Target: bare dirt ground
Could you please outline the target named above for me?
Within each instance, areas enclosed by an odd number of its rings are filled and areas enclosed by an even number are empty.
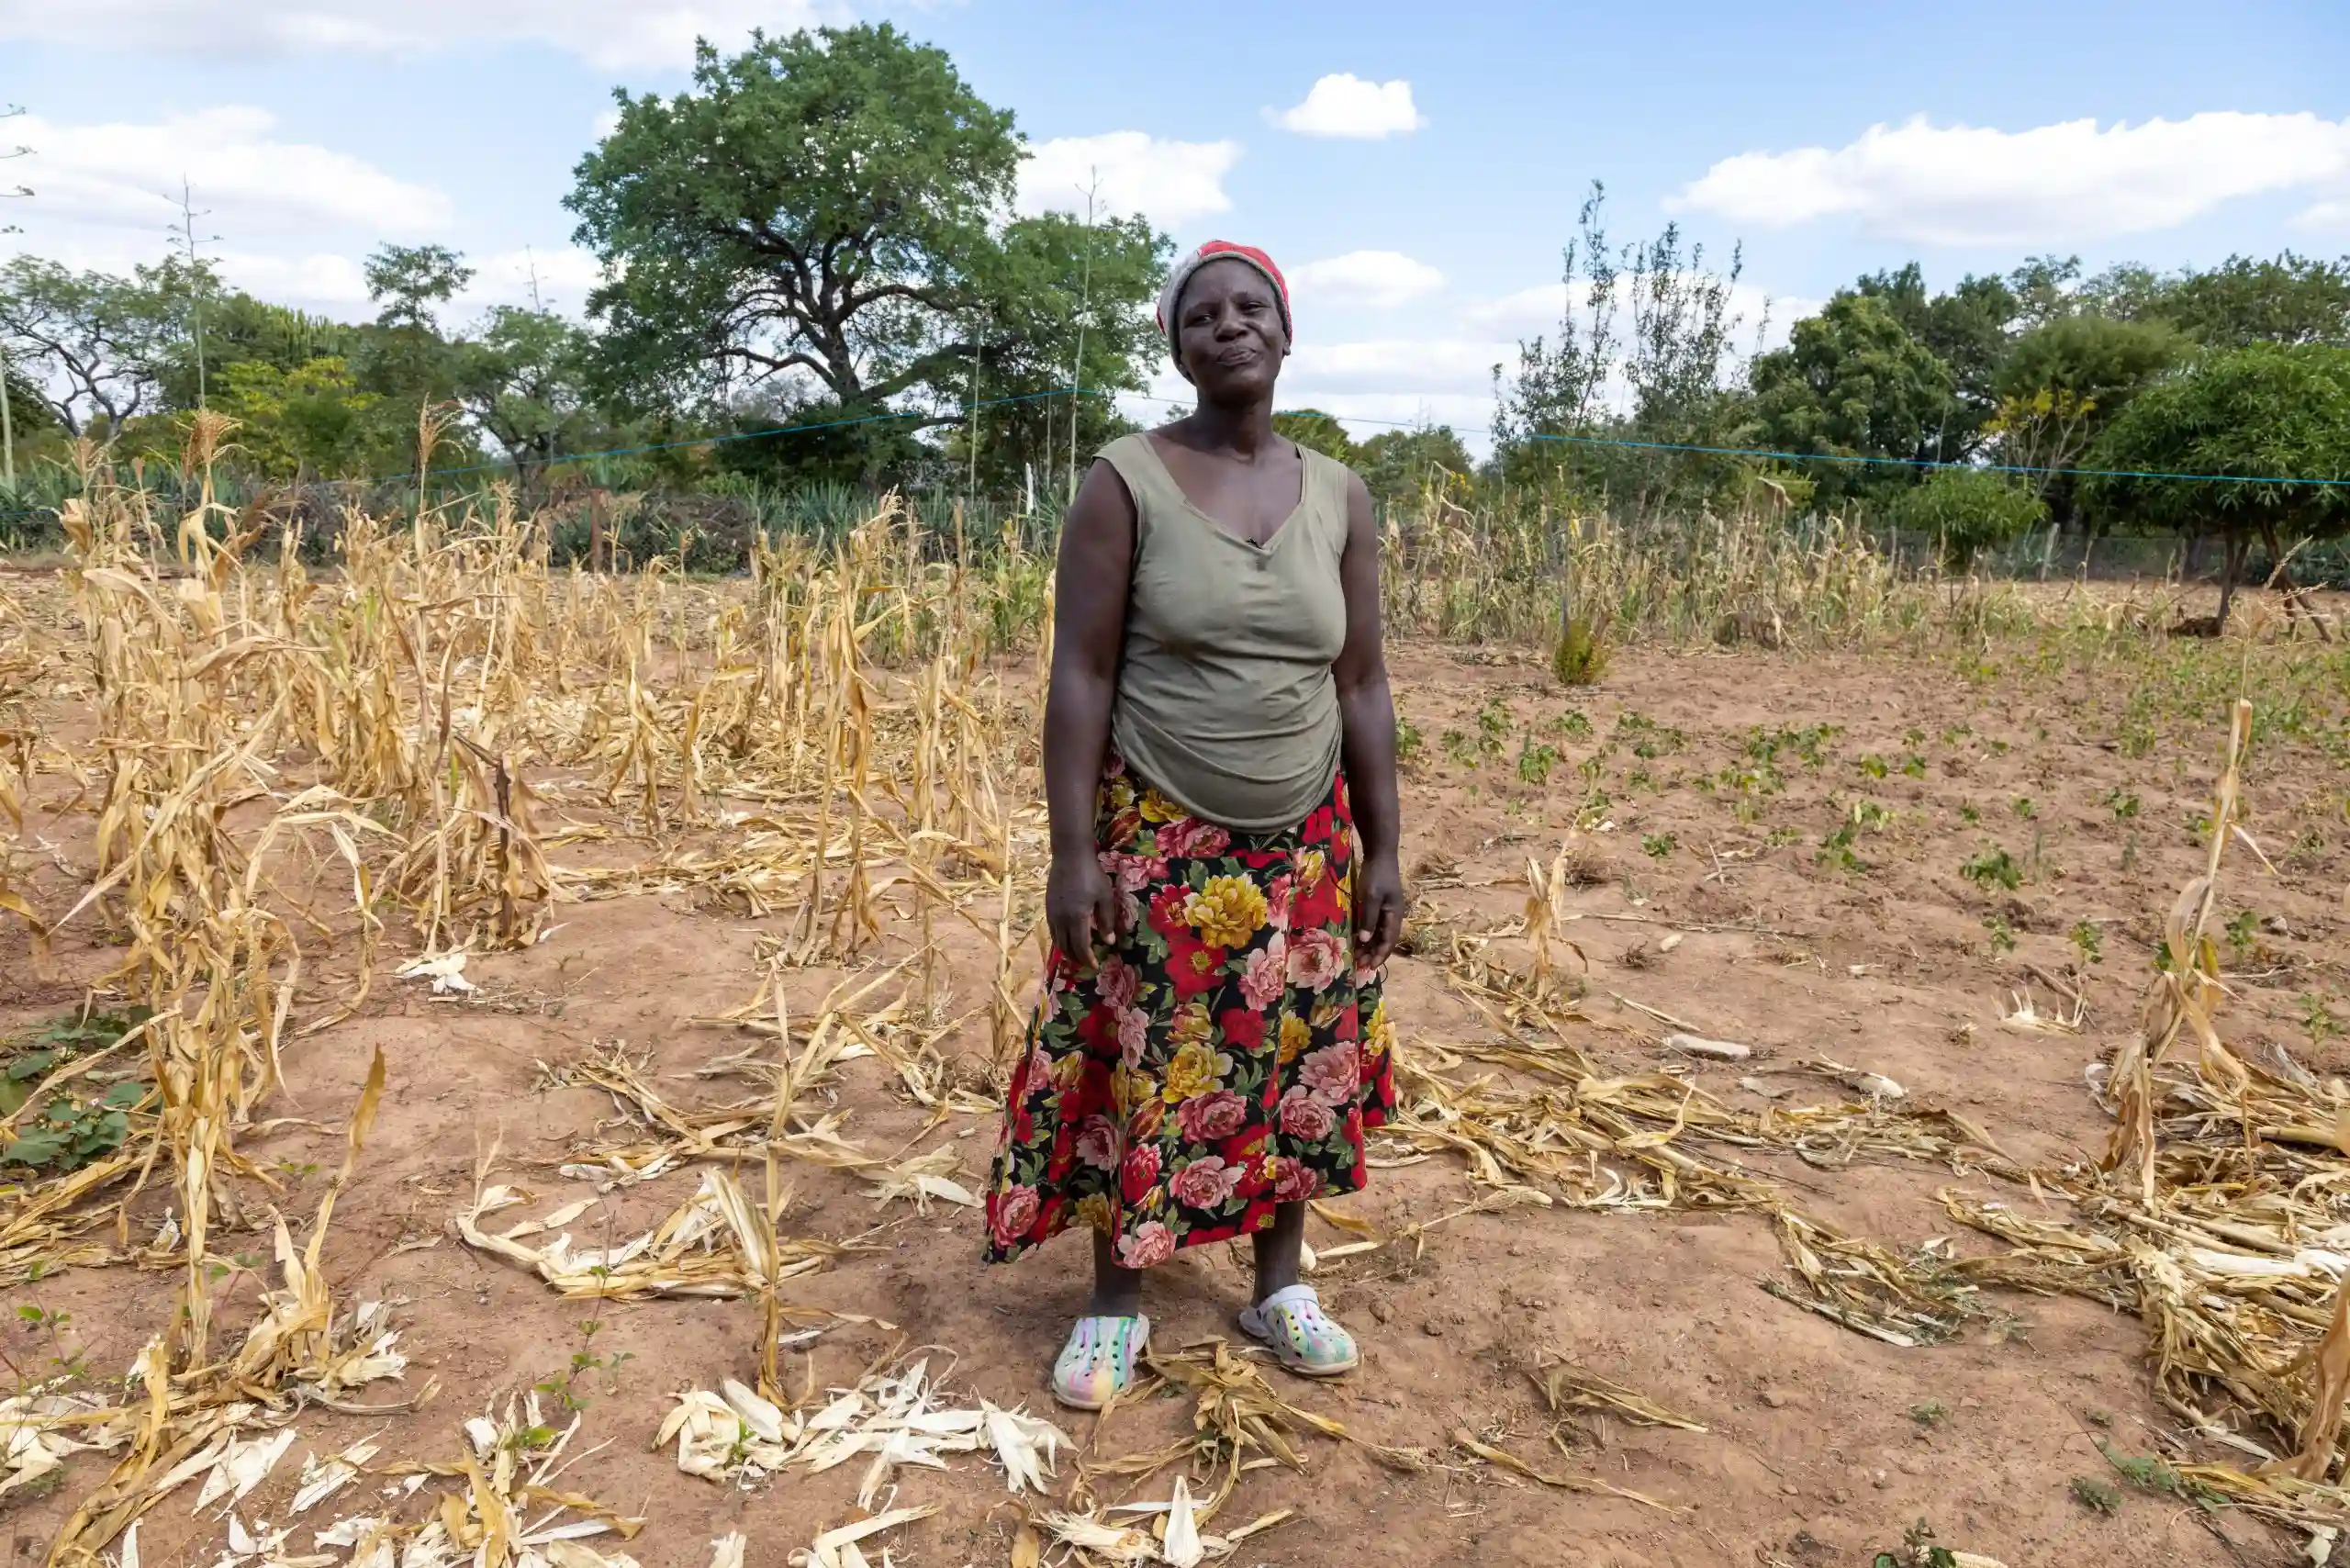
[[[1528,859],[1549,863],[1577,825],[1572,936],[1588,966],[1575,1044],[1614,1071],[1670,1070],[1748,1110],[1849,1097],[1808,1059],[1874,1071],[1985,1127],[2016,1159],[2054,1167],[2100,1148],[2109,1128],[2083,1071],[2132,1025],[2163,912],[2203,861],[2200,833],[2244,648],[2126,638],[2109,647],[2053,636],[1947,655],[1625,653],[1592,691],[1563,694],[1537,666],[1406,648],[1393,659],[1400,709],[1421,742],[1404,788],[1418,952],[1396,960],[1389,995],[1405,1050],[1482,1037],[1490,1029],[1435,962],[1449,932],[1493,930],[1523,913]],[[1291,1506],[1298,1518],[1242,1543],[1231,1562],[1310,1568],[1370,1562],[1633,1565],[1864,1564],[1922,1518],[1944,1544],[2023,1564],[2286,1563],[2300,1544],[2243,1517],[2131,1489],[2109,1516],[2076,1501],[2074,1477],[2119,1483],[2100,1451],[2162,1453],[2177,1422],[2152,1398],[2143,1326],[2073,1299],[2004,1295],[1996,1326],[1914,1350],[1877,1342],[1763,1292],[1786,1268],[1766,1215],[1518,1209],[1468,1215],[1406,1243],[1328,1262],[1316,1282],[1363,1342],[1362,1371],[1336,1385],[1277,1384],[1364,1437],[1428,1453],[1416,1474],[1309,1433],[1304,1473],[1267,1467],[1243,1476],[1226,1522]],[[386,979],[362,1014],[292,1048],[276,1124],[239,1145],[283,1179],[288,1215],[307,1215],[330,1176],[373,1047],[388,1058],[389,1095],[325,1247],[335,1297],[392,1300],[416,1388],[437,1377],[439,1395],[413,1415],[305,1415],[295,1457],[381,1430],[385,1461],[453,1457],[462,1419],[595,1357],[569,1383],[585,1420],[565,1485],[647,1518],[630,1551],[646,1565],[700,1564],[731,1528],[767,1563],[855,1515],[857,1464],[736,1490],[684,1475],[652,1439],[676,1393],[753,1374],[761,1312],[753,1301],[575,1303],[453,1234],[487,1151],[537,1205],[595,1202],[569,1228],[584,1246],[642,1233],[695,1189],[692,1166],[607,1194],[557,1168],[615,1130],[616,1104],[565,1068],[622,1041],[666,1098],[688,1105],[743,1094],[695,1069],[763,1042],[707,1019],[751,997],[758,939],[788,924],[668,893],[565,904],[543,944],[472,961],[476,994],[443,1000]],[[982,1268],[978,1216],[951,1204],[877,1205],[854,1175],[796,1164],[785,1232],[866,1245],[791,1285],[794,1302],[887,1318],[956,1392],[1054,1415],[1093,1462],[1160,1445],[1189,1428],[1190,1401],[1169,1397],[1101,1419],[1051,1411],[1043,1374],[1087,1288],[1080,1237],[1005,1270]],[[2343,952],[2344,664],[2314,653],[2263,673],[2248,822],[2277,873],[2240,857],[2230,880],[2229,1039],[2246,1054],[2279,1046],[2321,1075],[2350,1070]],[[1997,1184],[1926,1163],[1804,1162],[1762,1151],[1737,1159],[1843,1228],[1903,1249],[1955,1232],[1936,1191]],[[901,1568],[1007,1563],[1019,1515],[998,1471],[975,1457],[899,1475],[898,1503],[943,1506],[889,1539]],[[171,1310],[173,1277],[121,1267],[69,1271],[17,1293],[12,1304],[70,1316],[63,1346],[110,1379]],[[871,1059],[843,1070],[844,1129],[871,1149],[956,1147],[976,1189],[995,1135],[987,1117],[925,1113]],[[1159,1269],[1148,1299],[1160,1348],[1227,1336],[1248,1281],[1241,1251],[1215,1247]],[[1594,1419],[1561,1450],[1531,1372],[1561,1355],[1693,1419],[1702,1432]],[[76,1004],[106,953],[69,936],[45,979],[13,930],[0,935],[0,1030],[20,1031]],[[1476,1197],[1458,1159],[1430,1157],[1385,1168],[1348,1208],[1388,1236]],[[948,938],[954,1011],[977,1014],[944,1048],[983,1072],[991,946],[970,930]],[[786,1356],[789,1385],[848,1385],[898,1335],[848,1326]],[[53,899],[86,872],[87,813],[56,790],[39,800],[26,839],[58,848],[40,891]],[[213,1562],[224,1532],[178,1496],[147,1520],[143,1568]],[[0,1517],[17,1562],[34,1561],[105,1462],[84,1455],[57,1490]],[[2083,976],[2084,1032],[2052,1036],[2003,1026],[2019,991],[2056,1012],[2057,989],[2032,970]],[[1594,1477],[1670,1506],[1550,1489],[1473,1457],[1462,1431],[1555,1474]],[[1665,1052],[1657,1013],[1757,1050],[1748,1063],[1715,1064]],[[847,970],[788,970],[792,1011],[806,1017]],[[0,1330],[17,1365],[38,1365],[53,1341],[26,1322]],[[277,1518],[297,1468],[289,1460],[243,1509]],[[214,1312],[226,1333],[249,1316],[258,1282],[243,1275]],[[557,849],[557,863],[624,863],[625,845]],[[214,1242],[220,1254],[267,1254],[260,1230]],[[152,1226],[163,1198],[151,1192],[130,1223]]]

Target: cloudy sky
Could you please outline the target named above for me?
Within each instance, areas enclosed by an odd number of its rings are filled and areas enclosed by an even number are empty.
[[[1023,204],[1067,207],[1094,180],[1106,206],[1146,212],[1184,244],[1217,235],[1267,245],[1295,279],[1300,338],[1284,399],[1367,420],[1486,421],[1493,364],[1558,318],[1558,253],[1590,181],[1606,180],[1616,235],[1628,240],[1676,220],[1717,259],[1744,242],[1743,341],[1785,323],[1860,272],[1916,258],[1942,284],[2041,252],[2174,267],[2244,252],[2350,253],[2350,27],[2337,0],[2196,4],[1985,0],[1953,10],[1852,4],[1693,0],[1667,8],[1486,0],[1435,8],[1378,0],[1192,10],[1053,0],[0,0],[0,100],[28,111],[0,126],[3,188],[21,182],[36,195],[6,203],[0,245],[113,268],[163,253],[186,182],[201,245],[250,290],[343,317],[365,313],[358,261],[382,241],[452,242],[481,266],[474,305],[530,296],[575,308],[594,275],[559,202],[620,86],[677,90],[698,35],[733,45],[752,28],[883,16],[949,50],[979,94],[1013,110],[1033,148]]]

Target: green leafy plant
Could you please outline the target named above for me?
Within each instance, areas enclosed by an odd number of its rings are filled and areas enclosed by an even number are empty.
[[[2218,1501],[2217,1494],[2188,1481],[2158,1455],[2132,1456],[2117,1451],[2108,1440],[2100,1437],[2094,1440],[2099,1451],[2127,1484],[2141,1491],[2176,1497],[2207,1506]]]
[[[1458,765],[1465,768],[1473,768],[1479,766],[1480,759],[1474,745],[1466,734],[1457,729],[1447,729],[1440,736],[1439,745],[1446,756]]]
[[[1848,821],[1825,837],[1816,857],[1818,862],[1850,872],[1858,873],[1868,869],[1868,864],[1852,848],[1859,830],[1854,823]]]
[[[1497,693],[1479,711],[1476,719],[1478,733],[1476,744],[1479,755],[1490,758],[1499,758],[1505,751],[1505,741],[1514,727],[1514,717]]]
[[[52,1095],[21,1125],[16,1137],[0,1146],[0,1167],[23,1167],[48,1176],[77,1170],[119,1148],[129,1134],[129,1113],[146,1096],[150,1086],[134,1081],[115,1084],[101,1095],[87,1100],[62,1091]]]
[[[2326,998],[2315,993],[2306,993],[2300,998],[2302,1020],[2312,1045],[2321,1045],[2343,1034],[2343,1024],[2328,1004]]]
[[[2119,1510],[2122,1500],[2121,1493],[2111,1485],[2090,1478],[2076,1476],[2069,1483],[2070,1495],[2076,1503],[2101,1516],[2110,1516]]]
[[[2013,951],[2018,944],[2009,924],[2003,916],[1996,913],[1985,918],[1983,923],[1988,934],[1990,950],[1995,958]]]
[[[2000,546],[2042,525],[2049,510],[2039,492],[2009,476],[1982,468],[1944,468],[1897,492],[1889,515],[1895,525],[1935,540],[1945,567],[1957,572],[1969,571],[1980,552]]]
[[[1647,834],[1642,837],[1642,848],[1644,853],[1653,859],[1662,860],[1673,855],[1678,845],[1673,834],[1668,833]]]
[[[1934,1543],[1934,1532],[1926,1519],[1920,1518],[1905,1530],[1902,1548],[1898,1553],[1889,1551],[1879,1551],[1872,1558],[1872,1568],[1957,1568],[1957,1555],[1950,1549]]]
[[[2101,931],[2092,921],[2085,918],[2076,924],[2069,935],[2083,966],[2101,963]]]
[[[1534,743],[1529,735],[1521,737],[1521,745],[1516,766],[1520,780],[1539,789],[1545,784],[1559,757],[1558,750],[1547,743]]]
[[[600,1320],[591,1318],[579,1321],[580,1338],[565,1370],[535,1383],[536,1389],[555,1398],[568,1411],[585,1410],[590,1399],[585,1385],[599,1372],[603,1373],[606,1394],[618,1393],[621,1368],[635,1357],[632,1351],[598,1352],[594,1343],[603,1326]],[[541,1448],[553,1439],[551,1433],[545,1440],[527,1445]]]
[[[1572,739],[1588,739],[1594,732],[1590,719],[1581,711],[1571,709],[1564,711],[1552,721],[1550,727],[1561,735]]]
[[[1857,765],[1860,771],[1864,777],[1874,779],[1883,779],[1889,776],[1890,767],[1884,758],[1874,754],[1866,754],[1860,758]]]
[[[1963,877],[1986,890],[1995,885],[2008,890],[2020,889],[2023,879],[2022,869],[2003,846],[1991,846],[1979,850],[1961,866],[1960,872]]]
[[[2103,801],[2111,812],[2117,821],[2127,821],[2136,818],[2140,814],[2141,803],[2136,794],[2117,787],[2108,791]]]
[[[1407,767],[1414,764],[1426,749],[1426,737],[1418,726],[1406,717],[1398,713],[1395,724],[1395,749],[1397,764]]]
[[[2232,956],[2239,964],[2248,961],[2253,956],[2258,945],[2259,922],[2256,913],[2249,909],[2240,912],[2226,922],[2223,928]]]
[[[1947,1405],[1939,1400],[1930,1400],[1909,1407],[1908,1414],[1910,1419],[1920,1427],[1930,1428],[1940,1425],[1950,1417],[1951,1412]]]
[[[2037,816],[2036,803],[2029,797],[2017,797],[2012,803],[2011,809],[2018,819],[2031,820]]]
[[[1970,804],[1963,804],[1958,808],[1960,818],[1970,825],[1979,824],[1981,818],[1979,810]]]

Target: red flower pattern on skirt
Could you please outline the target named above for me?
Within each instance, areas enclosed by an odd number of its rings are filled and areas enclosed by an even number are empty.
[[[1243,835],[1195,819],[1129,774],[1113,756],[1101,789],[1095,844],[1132,915],[1084,976],[1057,950],[1010,1092],[986,1202],[990,1260],[1006,1260],[1078,1223],[1107,1234],[1122,1264],[1147,1268],[1181,1249],[1250,1234],[1270,1225],[1276,1204],[1359,1190],[1366,1181],[1363,1133],[1384,1123],[1395,1102],[1380,974],[1355,969],[1349,920],[1356,847],[1344,777],[1334,781],[1329,799],[1290,832]]]

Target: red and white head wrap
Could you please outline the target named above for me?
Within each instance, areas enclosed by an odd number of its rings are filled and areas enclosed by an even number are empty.
[[[1180,259],[1171,269],[1158,300],[1157,319],[1160,330],[1173,351],[1179,332],[1178,309],[1183,290],[1196,272],[1210,262],[1226,259],[1238,261],[1255,269],[1272,286],[1285,337],[1293,337],[1290,296],[1284,276],[1263,250],[1222,240],[1210,240]]]

